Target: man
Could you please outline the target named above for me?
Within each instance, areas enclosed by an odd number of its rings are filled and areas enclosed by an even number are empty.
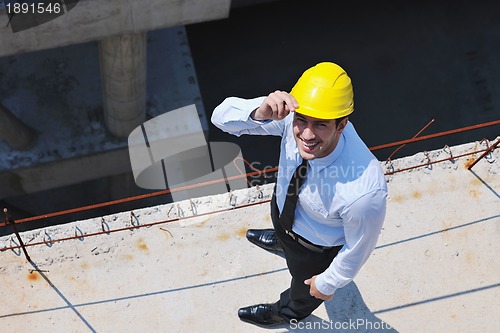
[[[290,288],[284,291],[276,303],[255,305],[239,309],[238,314],[241,320],[261,326],[277,325],[294,320],[301,320],[308,316],[325,300],[331,300],[335,291],[352,281],[375,247],[385,218],[387,188],[385,178],[379,162],[364,144],[347,118],[354,110],[353,93],[351,79],[341,67],[331,62],[323,62],[306,70],[299,79],[291,92],[275,91],[267,96],[248,100],[234,97],[227,98],[213,111],[212,122],[220,129],[237,136],[245,134],[266,135],[278,135],[282,137],[277,180],[271,206],[271,213],[274,229],[248,230],[247,237],[249,241],[267,250],[284,252],[288,268],[292,277]]]

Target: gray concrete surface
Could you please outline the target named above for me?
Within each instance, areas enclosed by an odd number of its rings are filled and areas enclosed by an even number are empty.
[[[387,216],[377,247],[354,281],[336,292],[332,301],[326,302],[302,323],[265,329],[241,322],[237,317],[237,308],[257,303],[274,301],[287,286],[290,278],[283,258],[260,249],[246,241],[245,233],[248,228],[270,227],[269,202],[273,184],[236,191],[232,195],[224,194],[137,210],[112,215],[21,233],[34,264],[28,264],[20,249],[0,251],[0,324],[4,333],[39,332],[306,332],[498,332],[498,313],[500,309],[500,263],[498,258],[500,229],[500,150],[496,149],[468,171],[465,166],[480,154],[475,154],[387,176],[389,195]],[[435,161],[477,150],[486,148],[486,143],[471,143],[429,152],[428,159]],[[395,160],[392,166],[381,163],[385,170],[398,170],[428,162],[425,154],[420,154]],[[0,237],[0,249],[16,245],[17,240],[11,236]],[[90,237],[101,229],[104,222],[107,230],[125,230]],[[57,240],[77,235],[88,237],[58,242]],[[141,228],[130,230],[132,224]],[[47,244],[33,245],[44,240]]]

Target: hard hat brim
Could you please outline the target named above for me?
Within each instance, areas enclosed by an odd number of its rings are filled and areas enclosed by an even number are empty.
[[[342,118],[351,114],[354,110],[354,106],[352,103],[349,108],[339,111],[331,112],[318,110],[309,108],[306,106],[301,106],[299,103],[299,107],[296,110],[297,113],[307,116],[320,119],[329,120]]]

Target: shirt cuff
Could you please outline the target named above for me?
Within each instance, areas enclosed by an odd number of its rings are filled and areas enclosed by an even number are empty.
[[[258,124],[260,125],[268,123],[272,121],[271,119],[265,120],[260,120],[254,119],[251,117],[251,113],[255,110],[253,110],[249,113],[248,117],[247,122]]]
[[[328,284],[325,280],[325,273],[320,273],[322,274],[317,275],[315,280],[316,288],[323,294],[329,296],[329,295],[333,295],[334,293],[338,288],[332,286]]]

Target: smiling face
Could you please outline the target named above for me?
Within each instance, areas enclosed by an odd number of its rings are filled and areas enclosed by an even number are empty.
[[[295,111],[293,123],[293,131],[299,152],[303,159],[310,160],[317,158],[325,157],[333,151],[337,145],[341,134],[347,123],[347,118],[345,118],[337,125],[335,120],[326,120],[303,115]]]

